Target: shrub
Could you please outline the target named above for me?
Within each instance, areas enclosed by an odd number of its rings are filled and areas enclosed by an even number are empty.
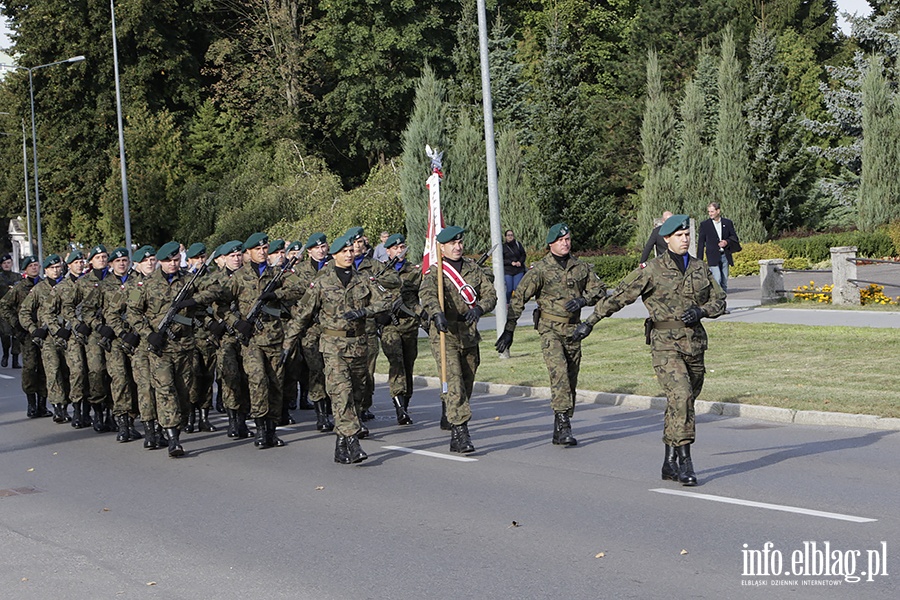
[[[883,229],[872,233],[856,231],[837,233],[829,233],[800,238],[783,238],[774,242],[785,250],[790,258],[803,257],[807,259],[812,263],[820,262],[830,258],[830,247],[856,246],[858,250],[858,256],[876,258],[896,255],[895,244],[888,230]]]
[[[741,276],[759,274],[759,260],[774,259],[780,258],[784,259],[788,259],[788,254],[785,249],[771,242],[762,244],[753,242],[749,242],[742,245],[742,251],[733,255],[735,265],[729,269],[730,276]]]
[[[579,259],[592,265],[596,273],[599,277],[608,287],[612,287],[618,284],[619,282],[639,265],[639,257],[632,255],[628,256],[616,255],[609,255],[607,256],[580,256]]]

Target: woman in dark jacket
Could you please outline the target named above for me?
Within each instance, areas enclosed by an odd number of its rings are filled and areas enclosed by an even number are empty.
[[[503,252],[504,272],[506,288],[506,297],[507,303],[509,303],[513,292],[526,272],[526,251],[520,242],[515,239],[514,233],[511,229],[505,231],[505,241],[503,245]]]

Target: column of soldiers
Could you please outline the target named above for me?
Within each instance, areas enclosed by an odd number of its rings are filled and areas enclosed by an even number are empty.
[[[40,266],[34,257],[23,258],[24,274],[0,297],[0,316],[20,346],[28,418],[53,416],[54,422],[115,432],[118,443],[141,439],[145,449],[167,448],[170,457],[184,456],[181,432],[217,431],[210,421],[214,386],[218,391],[217,403],[228,416],[227,438],[252,440],[257,449],[284,447],[276,428],[295,423],[290,410],[308,401],[315,411],[317,431],[335,434],[334,462],[351,465],[368,459],[359,441],[370,435],[365,422],[373,418],[374,370],[380,344],[388,361],[388,386],[398,425],[411,425],[410,406],[419,327],[425,328],[442,380],[442,428],[450,429],[450,452],[465,453],[476,451],[468,426],[472,413],[470,402],[480,358],[478,320],[498,302],[490,275],[476,262],[464,256],[464,228],[448,225],[436,237],[442,261],[425,272],[406,261],[406,239],[397,233],[384,240],[387,263],[372,260],[362,227],[352,228],[330,243],[321,231],[291,245],[259,233],[220,245],[209,257],[204,244],[193,244],[184,251],[178,242],[136,249],[131,260],[124,248],[93,247],[85,258],[80,251],[48,256]],[[546,241],[549,253],[528,271],[513,296],[505,329],[495,345],[500,353],[509,349],[526,301],[537,300],[535,323],[550,378],[554,445],[577,446],[572,427],[582,342],[598,321],[641,296],[650,313],[648,336],[656,372],[669,398],[664,435],[663,478],[696,485],[689,449],[694,439],[693,403],[702,388],[706,337],[699,319],[718,316],[724,308],[724,295],[700,262],[689,258],[686,216],[675,215],[660,228],[670,251],[636,269],[611,295],[590,266],[571,255],[571,232],[563,222],[550,227]],[[580,320],[584,306],[597,307],[588,320]],[[139,416],[143,434],[134,425]]]

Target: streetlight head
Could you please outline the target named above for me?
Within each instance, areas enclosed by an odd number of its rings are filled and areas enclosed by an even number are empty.
[[[80,62],[85,60],[85,56],[81,55],[80,55],[68,59],[66,62],[73,63]]]

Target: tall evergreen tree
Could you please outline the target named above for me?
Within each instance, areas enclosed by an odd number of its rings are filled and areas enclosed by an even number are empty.
[[[638,239],[642,240],[649,236],[655,221],[666,209],[678,214],[681,210],[675,188],[675,172],[672,165],[675,154],[675,114],[663,89],[656,51],[650,50],[648,54],[646,71],[647,75],[647,96],[641,132],[641,138],[644,162],[644,184],[641,194],[641,202],[638,214]]]
[[[711,146],[703,141],[706,122],[704,94],[698,82],[692,79],[685,88],[684,95],[680,108],[681,126],[676,159],[677,182],[680,210],[688,214],[698,222],[706,217],[706,208],[713,193],[712,178],[713,171]]]
[[[722,205],[724,214],[734,221],[738,233],[742,240],[762,242],[766,237],[756,200],[753,194],[747,138],[747,123],[742,112],[743,98],[743,89],[740,64],[736,56],[733,30],[729,26],[723,36],[719,76],[719,115],[718,128],[715,144],[715,174],[716,198]]]
[[[448,138],[446,128],[446,120],[445,87],[427,63],[417,85],[413,111],[403,135],[403,153],[400,174],[400,195],[406,218],[407,240],[410,256],[415,257],[421,256],[423,250],[426,232],[428,215],[428,193],[424,183],[431,173],[430,161],[425,152],[426,144],[439,151],[446,152],[448,147]]]
[[[882,72],[882,62],[880,57],[875,57],[871,61],[863,83],[862,92],[863,106],[862,115],[863,141],[861,158],[862,162],[858,207],[858,226],[863,230],[872,231],[878,226],[889,222],[900,215],[900,186],[897,182],[898,146],[900,142],[898,119],[888,82]]]
[[[447,192],[441,203],[448,223],[461,224],[467,229],[466,246],[470,253],[479,252],[490,243],[490,235],[486,160],[485,155],[485,144],[481,130],[473,121],[468,110],[461,110],[451,143],[447,153],[451,167],[447,170],[443,189]]]
[[[503,229],[513,229],[518,240],[528,249],[537,249],[543,247],[545,239],[545,227],[534,198],[534,193],[530,185],[525,167],[524,156],[513,129],[505,128],[500,130],[497,143],[498,191],[501,207],[501,220]]]

